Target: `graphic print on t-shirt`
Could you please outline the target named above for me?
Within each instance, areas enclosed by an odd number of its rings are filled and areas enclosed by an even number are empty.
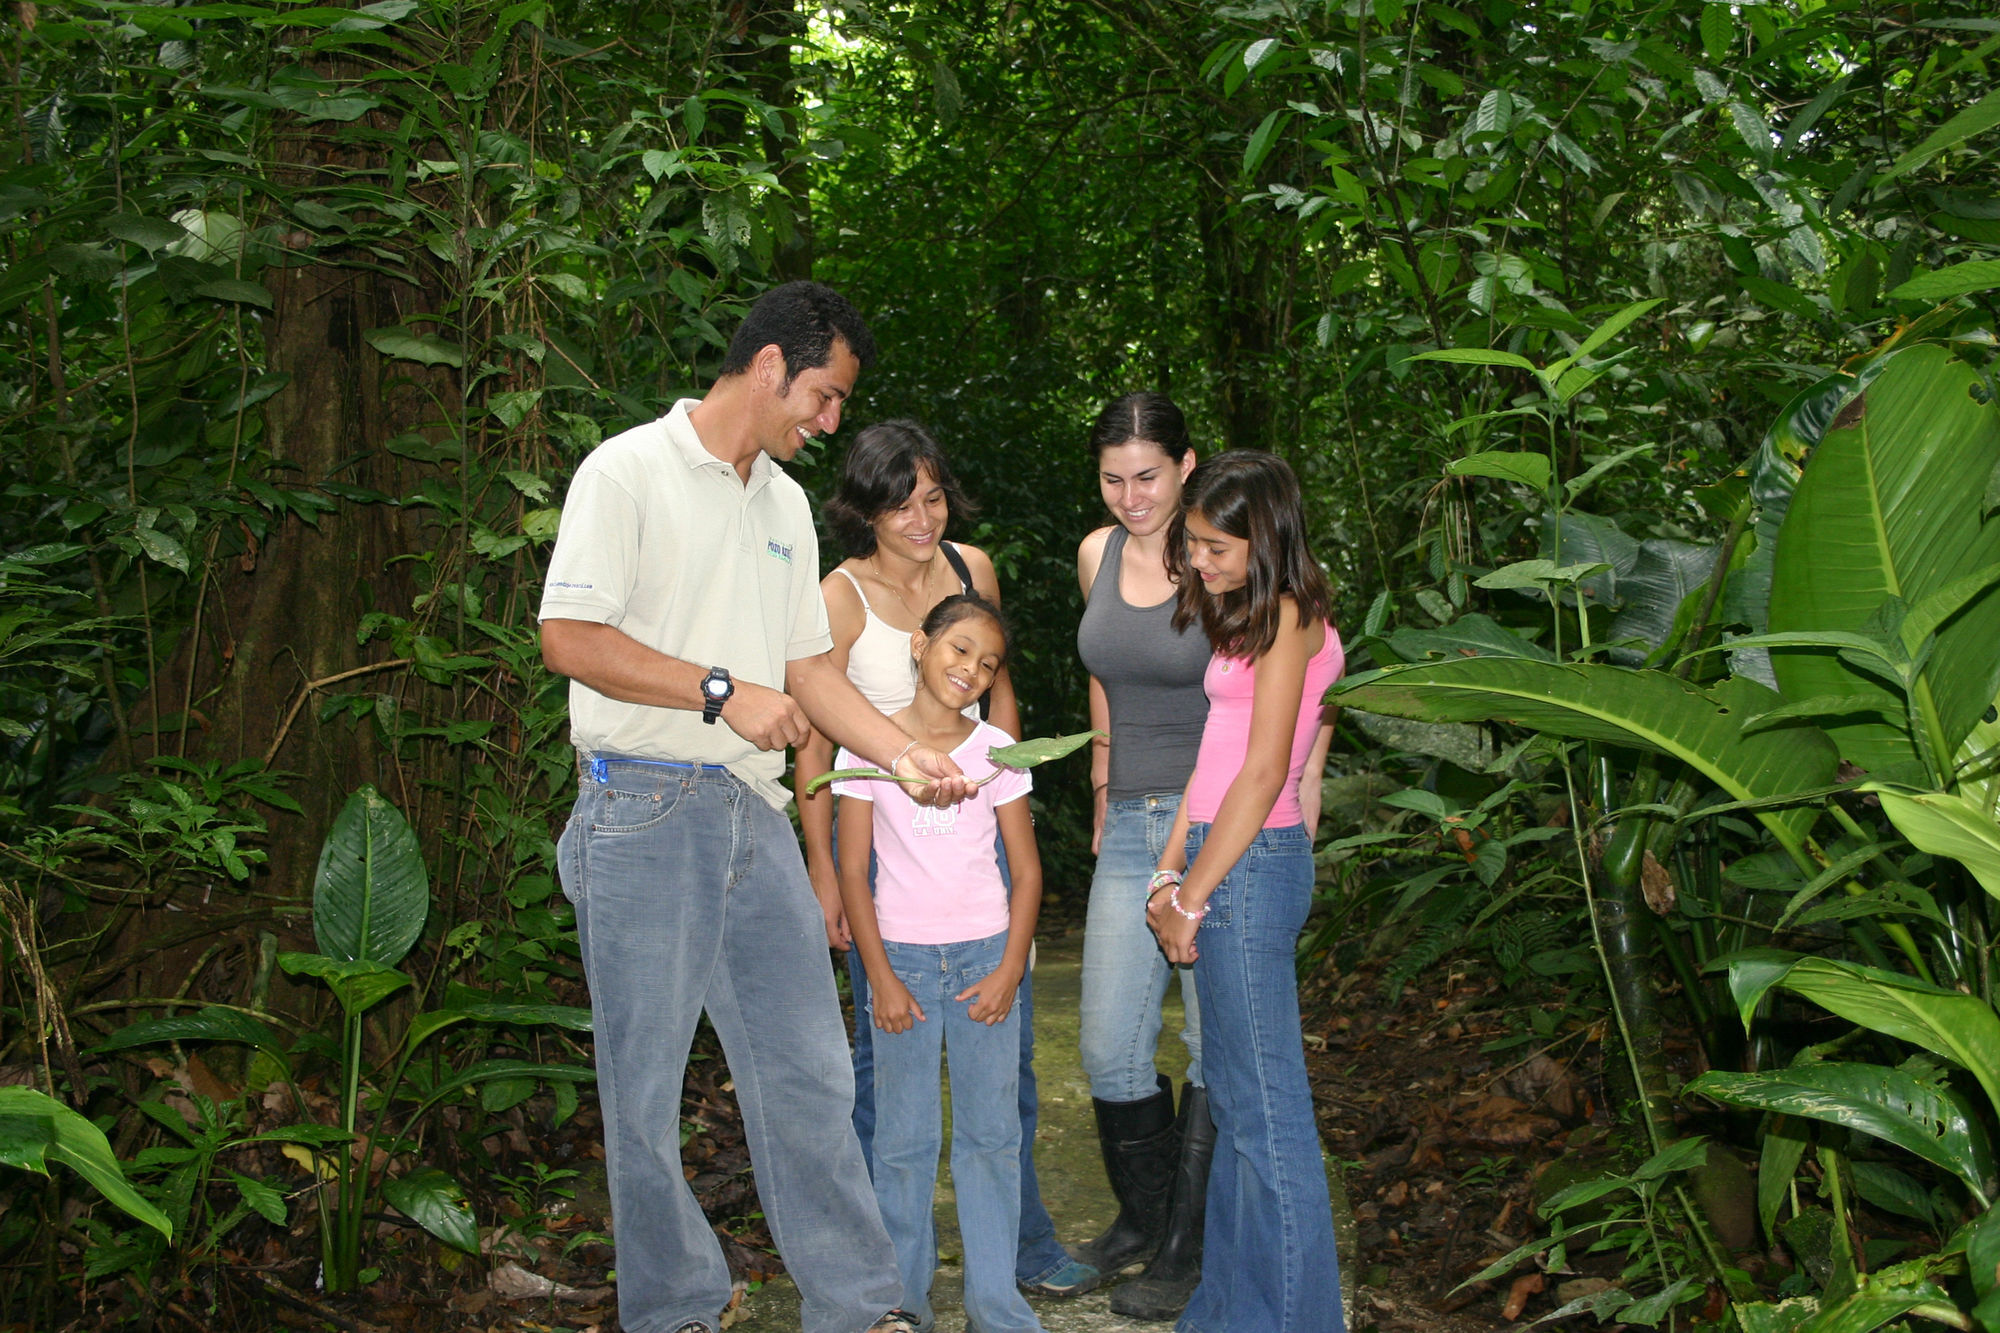
[[[958,808],[952,807],[941,809],[926,807],[916,807],[910,825],[911,836],[918,839],[945,836],[955,836]]]

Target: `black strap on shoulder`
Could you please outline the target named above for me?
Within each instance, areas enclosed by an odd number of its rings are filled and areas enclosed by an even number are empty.
[[[955,545],[949,542],[943,542],[940,549],[961,583],[964,593],[976,593],[967,563]],[[991,697],[989,689],[978,701],[980,721],[989,720]]]
[[[941,550],[947,561],[961,583],[963,592],[971,593],[976,591],[967,563],[954,543],[944,542],[941,546]]]

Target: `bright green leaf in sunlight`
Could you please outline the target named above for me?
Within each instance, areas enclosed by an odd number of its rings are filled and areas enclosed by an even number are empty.
[[[1956,859],[1994,896],[2000,899],[2000,826],[1985,812],[1959,795],[1938,791],[1908,791],[1871,782],[1858,790],[1875,792],[1892,824],[1917,848],[1934,855]]]
[[[1539,492],[1546,491],[1550,477],[1550,464],[1546,455],[1524,452],[1495,450],[1474,454],[1453,460],[1446,465],[1446,472],[1456,476],[1486,476],[1523,484]]]

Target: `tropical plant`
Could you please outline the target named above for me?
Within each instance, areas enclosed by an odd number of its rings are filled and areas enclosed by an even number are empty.
[[[337,1291],[353,1286],[361,1270],[364,1217],[378,1195],[437,1238],[468,1253],[479,1253],[478,1233],[463,1186],[441,1168],[421,1164],[392,1175],[378,1172],[377,1163],[394,1164],[416,1144],[427,1111],[478,1086],[549,1083],[568,1088],[594,1077],[586,1066],[510,1058],[488,1059],[444,1071],[418,1090],[407,1107],[396,1104],[417,1053],[433,1037],[455,1024],[551,1024],[587,1032],[590,1012],[570,1006],[492,1002],[454,993],[443,1006],[411,1016],[391,1048],[378,1083],[363,1083],[369,1065],[364,1016],[418,980],[395,967],[417,943],[429,911],[428,875],[413,831],[395,807],[370,787],[352,795],[325,841],[314,897],[314,931],[319,951],[281,953],[277,963],[290,974],[322,979],[339,1005],[337,1125],[304,1122],[238,1141],[302,1144],[302,1156],[322,1181],[315,1192],[325,1288]],[[170,1041],[219,1041],[247,1045],[270,1059],[301,1113],[305,1108],[295,1077],[299,1047],[288,1046],[271,1025],[235,1009],[209,1007],[196,1014],[133,1023],[97,1048],[104,1052]]]

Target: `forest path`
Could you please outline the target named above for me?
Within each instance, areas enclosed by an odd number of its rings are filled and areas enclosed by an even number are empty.
[[[1094,1236],[1110,1223],[1117,1210],[1100,1159],[1092,1104],[1078,1049],[1083,933],[1073,930],[1059,939],[1038,941],[1035,986],[1036,1069],[1040,1096],[1040,1117],[1036,1141],[1038,1178],[1060,1237],[1073,1243]],[[939,1254],[945,1256],[932,1293],[938,1333],[960,1333],[964,1329],[955,1202],[947,1163],[942,1163],[936,1209]],[[1075,1299],[1032,1302],[1048,1333],[1097,1333],[1167,1329],[1170,1325],[1130,1320],[1111,1312],[1109,1286]],[[788,1278],[778,1278],[746,1297],[731,1333],[792,1333],[799,1328],[798,1294]],[[1170,987],[1156,1065],[1178,1082],[1184,1067],[1178,987]],[[1353,1225],[1336,1173],[1332,1193],[1343,1258],[1352,1252]]]

